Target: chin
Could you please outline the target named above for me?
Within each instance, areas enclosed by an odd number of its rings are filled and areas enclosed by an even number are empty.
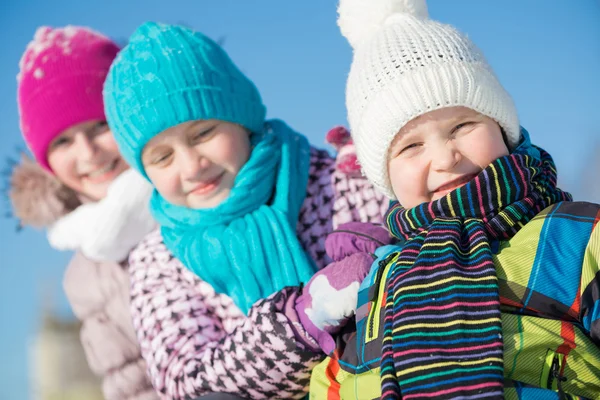
[[[202,199],[192,198],[188,203],[188,207],[192,209],[207,209],[216,208],[226,200],[229,196],[230,190],[224,190],[206,199]]]
[[[106,186],[99,187],[97,186],[93,188],[87,188],[83,190],[82,189],[82,194],[88,198],[97,201],[101,200],[105,198],[108,192],[108,189],[109,185],[104,185]]]

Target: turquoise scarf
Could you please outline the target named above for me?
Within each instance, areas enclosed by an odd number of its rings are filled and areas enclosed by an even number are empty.
[[[246,314],[256,301],[266,297],[286,286],[295,286],[307,281],[316,271],[315,265],[299,243],[296,234],[296,225],[301,207],[306,195],[310,157],[310,147],[306,138],[291,130],[283,121],[271,120],[265,124],[264,132],[252,134],[251,140],[254,147],[249,160],[238,173],[229,197],[216,208],[196,210],[170,204],[155,190],[150,202],[152,214],[161,226],[161,230],[165,244],[184,265],[214,288],[217,293],[223,293],[231,297],[239,308]]]

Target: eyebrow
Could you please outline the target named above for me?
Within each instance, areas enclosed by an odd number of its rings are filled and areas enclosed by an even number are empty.
[[[462,113],[455,117],[451,119],[450,120],[451,123],[455,123],[457,121],[465,119],[477,118],[480,117],[481,114],[480,114],[476,112],[472,114],[464,113]]]
[[[406,133],[397,132],[396,134],[390,143],[389,150],[391,150],[394,146],[402,141],[410,132]]]
[[[106,121],[99,120],[90,124],[90,126],[83,130],[80,130],[83,132],[87,134],[93,133],[94,131],[100,127],[100,125],[104,123],[106,128],[106,129],[110,129],[107,124]]]
[[[210,127],[210,120],[197,120],[192,123],[188,125],[186,129],[186,133],[192,130],[194,130],[198,128]]]
[[[157,144],[153,145],[148,148],[143,148],[141,157],[142,161],[144,161],[148,160],[148,162],[150,157],[151,159],[154,155],[158,150],[157,150],[161,145],[162,144],[155,145]]]
[[[466,119],[477,118],[481,116],[481,114],[476,112],[472,114],[464,112],[457,116],[448,119],[444,122],[448,125],[453,125],[458,121]],[[392,140],[391,145],[393,145],[411,134],[415,134],[414,129],[411,129],[407,132],[402,132],[398,131]],[[408,126],[412,121],[410,123],[404,126]]]
[[[206,120],[196,120],[186,126],[186,131],[192,130],[192,129],[202,125],[208,121]]]
[[[142,150],[142,154],[141,155],[142,161],[147,158],[153,156],[156,152],[161,150],[161,148],[165,146],[165,145],[164,141],[162,141],[158,143],[152,143],[154,144],[147,143]]]
[[[81,128],[77,129],[73,129],[71,128],[64,131],[60,135],[55,138],[56,139],[60,137],[72,137],[77,134],[80,133],[87,135],[93,132],[93,131],[96,127],[99,121],[95,122],[88,127],[84,129]]]

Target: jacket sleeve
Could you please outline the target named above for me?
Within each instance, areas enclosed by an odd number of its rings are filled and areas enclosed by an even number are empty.
[[[126,266],[117,263],[92,261],[77,252],[69,264],[64,275],[63,286],[67,297],[74,313],[82,323],[80,334],[81,342],[90,369],[101,378],[104,396],[107,400],[140,398],[153,399],[158,398],[151,385],[132,324],[129,309],[129,276]]]
[[[336,229],[342,224],[354,221],[361,222],[375,223],[379,224],[383,222],[383,217],[388,208],[389,200],[370,183],[365,177],[354,174],[345,174],[337,165],[332,174],[332,182],[335,195],[335,201],[333,207],[333,228]]]
[[[130,256],[131,297],[131,310],[135,329],[155,388],[166,399],[193,398],[214,392],[229,393],[252,399],[283,398],[302,398],[307,392],[311,368],[320,360],[315,354],[303,348],[301,342],[296,341],[290,322],[283,312],[287,298],[297,289],[285,289],[258,303],[251,309],[248,317],[244,317],[228,297],[215,294],[211,287],[182,266],[164,247],[159,235],[151,235],[152,239],[142,242]]]
[[[581,277],[581,298],[580,319],[592,340],[600,347],[600,270],[599,266],[600,262],[600,228],[597,224],[591,233],[589,242],[585,251]]]

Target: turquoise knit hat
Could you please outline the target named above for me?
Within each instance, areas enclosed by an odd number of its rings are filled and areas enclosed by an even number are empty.
[[[133,167],[146,176],[141,159],[142,150],[149,140],[164,130],[186,121],[204,119],[216,119],[240,124],[252,132],[262,132],[266,111],[259,93],[253,83],[239,70],[220,46],[201,33],[179,26],[149,22],[140,26],[132,35],[127,46],[120,52],[111,67],[104,86],[104,100],[106,117],[123,157]]]

